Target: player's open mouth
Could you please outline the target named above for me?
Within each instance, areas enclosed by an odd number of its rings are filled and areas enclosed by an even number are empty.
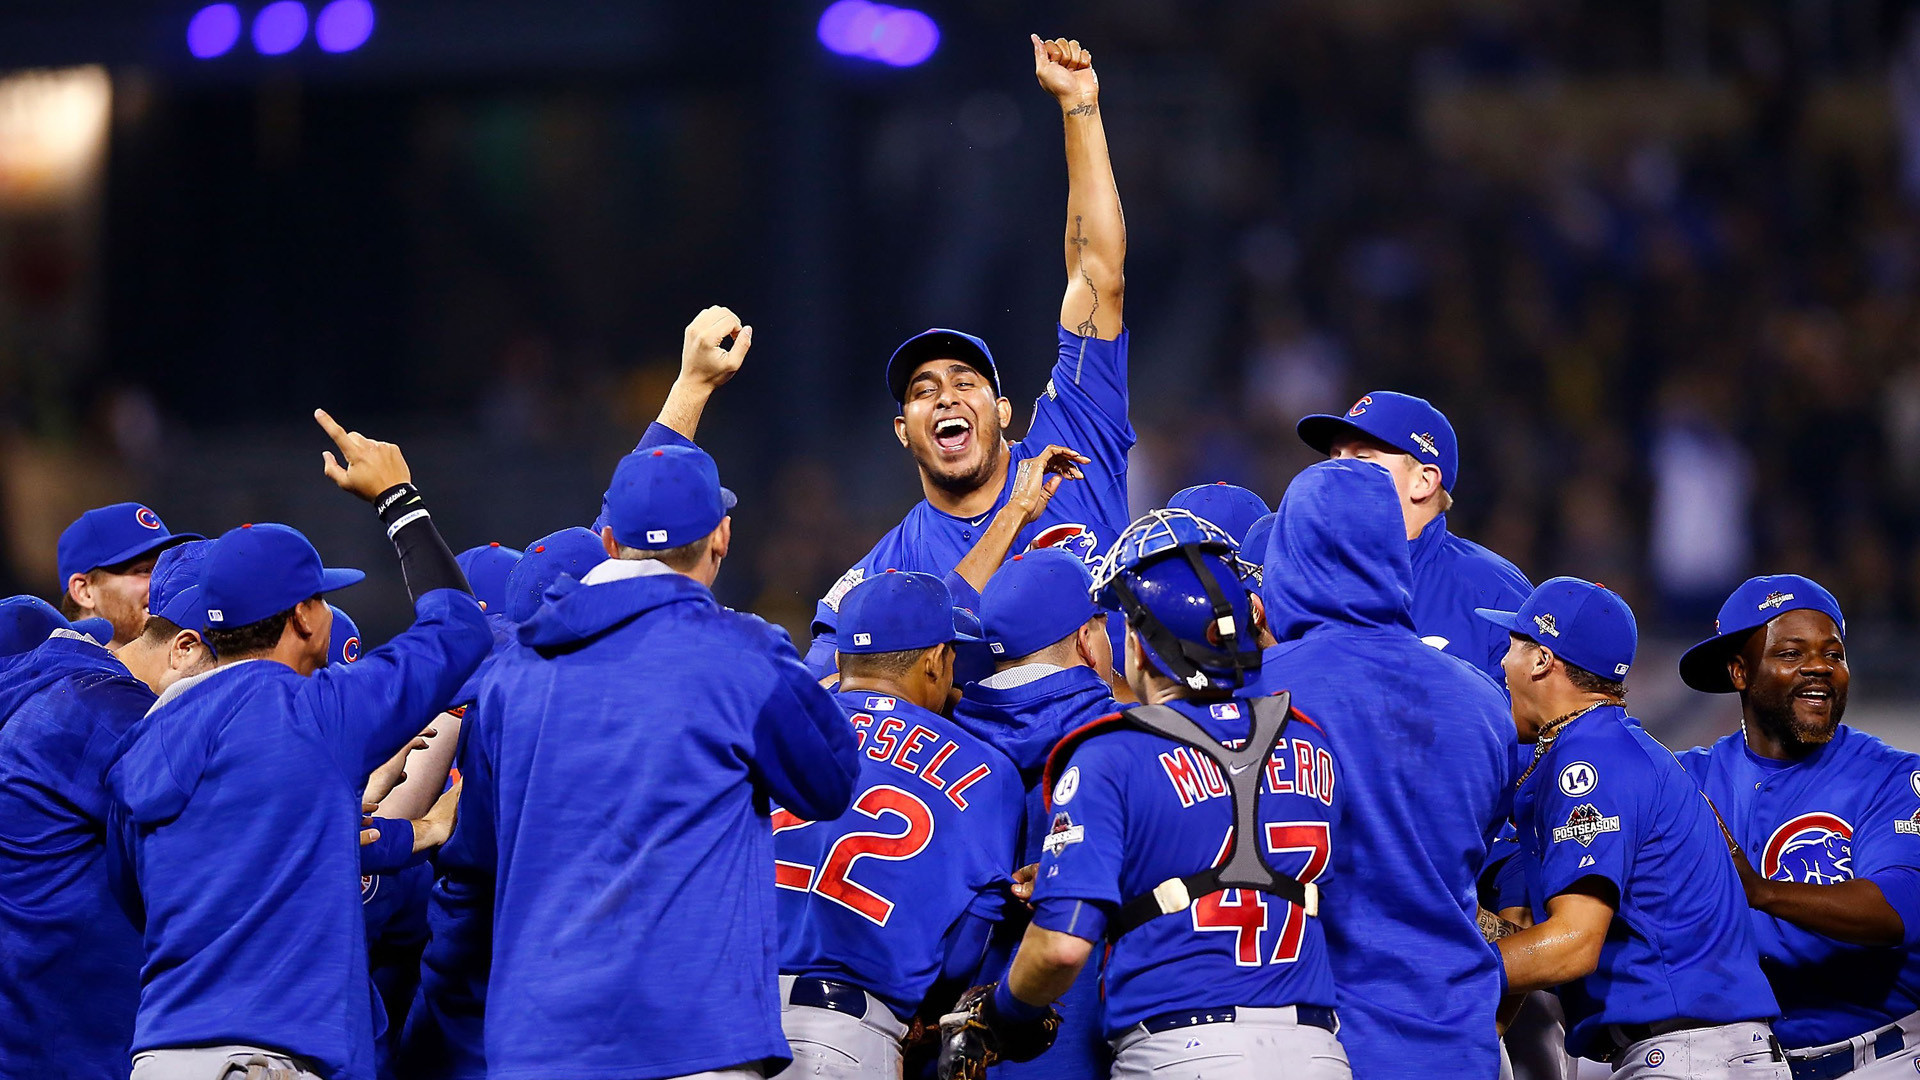
[[[1831,688],[1816,686],[1804,688],[1795,692],[1795,697],[1816,704],[1825,704],[1831,701],[1833,695]]]
[[[935,442],[942,454],[952,456],[965,452],[970,447],[972,427],[969,421],[959,417],[948,417],[936,422],[933,431]]]

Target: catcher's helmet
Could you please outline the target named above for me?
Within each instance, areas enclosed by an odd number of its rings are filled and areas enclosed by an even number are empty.
[[[1162,509],[1149,512],[1129,525],[1095,569],[1092,593],[1098,603],[1124,613],[1155,666],[1197,691],[1239,689],[1260,668],[1261,658],[1252,623],[1251,604],[1244,580],[1252,569],[1239,559],[1236,543],[1223,530],[1185,510]]]

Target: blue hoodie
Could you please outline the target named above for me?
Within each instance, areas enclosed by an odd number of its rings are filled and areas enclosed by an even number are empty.
[[[496,755],[498,867],[485,1040],[488,1076],[497,1080],[565,1075],[573,1080],[650,1080],[791,1057],[778,1017],[776,904],[769,799],[802,818],[828,821],[847,811],[859,771],[855,734],[835,700],[809,675],[785,634],[757,618],[720,607],[706,586],[657,563],[603,563],[599,585],[561,580],[483,685],[477,707]]]
[[[1018,768],[1027,791],[1024,836],[1020,865],[1038,864],[1047,827],[1042,776],[1049,753],[1063,736],[1090,722],[1122,711],[1107,682],[1091,669],[1081,666],[1053,671],[1020,685],[998,688],[979,683],[969,685],[954,711],[954,723],[1007,755]],[[1064,1019],[1053,1046],[1044,1056],[1027,1063],[1002,1063],[995,1071],[1000,1080],[1101,1080],[1110,1072],[1112,1054],[1106,1043],[1100,992],[1102,962],[1089,962],[1066,994],[1056,1003]]]
[[[106,776],[113,801],[111,858],[121,859],[145,912],[145,966],[132,1050],[227,1044],[259,1045],[314,1059],[332,1080],[370,1080],[375,1075],[373,1002],[359,889],[359,798],[368,774],[420,731],[421,719],[442,709],[485,654],[489,637],[481,610],[469,593],[439,588],[418,599],[414,626],[350,665],[328,666],[305,679],[288,666],[268,660],[243,661],[176,683],[122,741]]]
[[[153,704],[154,695],[106,649],[85,638],[56,636],[31,651],[0,661],[0,1077],[64,1077],[86,1080],[125,1080],[139,994],[141,938],[110,892],[105,851],[107,794],[102,775],[116,742]]]
[[[1494,1013],[1505,981],[1499,959],[1476,927],[1476,880],[1506,806],[1516,734],[1506,697],[1469,664],[1422,643],[1414,630],[1411,565],[1397,497],[1386,470],[1367,461],[1318,462],[1297,476],[1280,503],[1261,588],[1278,645],[1268,650],[1251,694],[1291,690],[1294,706],[1324,729],[1345,769],[1333,861],[1338,888],[1321,905],[1339,994],[1341,1037],[1358,1080],[1429,1077],[1441,1061],[1448,1076],[1492,1078],[1500,1071]]]

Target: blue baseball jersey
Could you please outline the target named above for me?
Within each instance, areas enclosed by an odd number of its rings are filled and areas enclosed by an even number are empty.
[[[851,809],[837,819],[811,822],[783,809],[773,813],[775,884],[779,887],[781,974],[824,977],[857,985],[880,998],[903,1020],[910,1019],[947,964],[942,941],[964,914],[998,922],[1008,906],[1023,792],[1017,771],[1003,755],[941,716],[891,696],[851,690],[835,695],[860,742],[860,772]]]
[[[486,1066],[491,1080],[567,1076],[585,1080],[646,1080],[790,1057],[779,1019],[776,906],[769,801],[810,819],[835,818],[846,811],[859,770],[856,739],[839,707],[807,672],[787,637],[759,619],[720,607],[706,585],[653,563],[606,564],[622,576],[589,585],[563,578],[482,683],[476,709],[492,753],[497,871],[485,1030]]]
[[[1483,546],[1450,533],[1444,513],[1432,521],[1410,545],[1412,575],[1411,610],[1415,631],[1427,642],[1485,672],[1503,693],[1507,690],[1501,663],[1509,647],[1509,632],[1478,617],[1473,610],[1478,607],[1509,611],[1517,610],[1532,590],[1531,583],[1511,562]]]
[[[1568,1024],[1566,1047],[1575,1056],[1598,1057],[1613,1044],[1600,1033],[1606,1025],[1654,1023],[1682,1018],[1720,1023],[1769,1019],[1779,1012],[1760,967],[1757,944],[1748,920],[1745,896],[1708,803],[1671,754],[1637,725],[1627,724],[1625,709],[1607,704],[1569,723],[1543,754],[1516,795],[1514,819],[1526,854],[1527,889],[1536,922],[1547,919],[1546,902],[1585,878],[1604,878],[1619,893],[1616,912],[1594,973],[1558,988]]]
[[[72,1077],[76,1080],[123,1080],[127,1075],[142,956],[141,935],[115,900],[109,886],[105,839],[109,806],[102,773],[119,738],[151,707],[155,696],[106,649],[79,636],[56,636],[31,651],[0,661],[0,1078]]]
[[[1858,879],[1873,880],[1903,920],[1906,938],[1898,948],[1843,943],[1758,911],[1749,911],[1764,970],[1783,1010],[1773,1029],[1786,1047],[1799,1048],[1838,1042],[1891,1023],[1920,1008],[1920,798],[1920,756],[1897,750],[1869,734],[1840,724],[1830,742],[1799,763],[1778,761],[1756,755],[1739,732],[1681,755],[1681,762],[1713,803],[1759,874],[1769,879],[1823,885]]]
[[[1169,879],[1192,874],[1224,860],[1234,819],[1226,776],[1209,757],[1172,740],[1130,728],[1095,735],[1073,750],[1051,793],[1051,817],[1035,888],[1036,904],[1075,899],[1096,905],[1109,914]],[[1106,1019],[1109,1038],[1146,1019],[1169,1012],[1228,1006],[1335,1005],[1335,993],[1322,923],[1291,903],[1253,890],[1227,889],[1197,899],[1187,911],[1158,917],[1114,941],[1106,966]],[[1327,741],[1314,724],[1295,716],[1264,768],[1260,800],[1262,854],[1275,870],[1325,887],[1330,883],[1335,797],[1342,780]],[[1210,703],[1168,702],[1218,740],[1245,740],[1251,711],[1245,699]]]
[[[1040,518],[1019,533],[1008,554],[1040,547],[1064,547],[1090,563],[1110,546],[1130,521],[1127,494],[1127,454],[1137,439],[1130,422],[1127,376],[1128,331],[1112,341],[1080,336],[1060,326],[1058,356],[1045,390],[1036,402],[1026,439],[1012,445],[1008,477],[994,505],[974,519],[948,515],[922,500],[830,589],[818,604],[813,626],[815,636],[806,660],[820,676],[834,670],[838,602],[849,590],[870,574],[892,569],[946,575],[957,605],[978,610],[979,596],[951,573],[1012,494],[1012,480],[1019,463],[1051,444],[1069,446],[1092,459],[1082,467],[1085,479],[1063,483]]]
[[[316,1060],[332,1080],[370,1080],[375,1075],[374,1010],[358,886],[360,797],[367,775],[420,731],[421,719],[442,709],[485,654],[490,636],[477,602],[465,592],[438,588],[418,598],[414,625],[351,665],[329,665],[308,678],[273,660],[242,661],[175,683],[121,742],[106,775],[112,804],[110,858],[119,860],[145,911],[145,965],[132,1051],[229,1043],[268,1045]]]

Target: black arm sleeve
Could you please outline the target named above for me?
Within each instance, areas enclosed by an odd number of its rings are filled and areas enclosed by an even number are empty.
[[[375,499],[374,505],[398,556],[410,596],[416,603],[422,595],[437,589],[450,588],[471,593],[470,586],[450,549],[433,524],[417,488],[408,482],[386,489]]]

